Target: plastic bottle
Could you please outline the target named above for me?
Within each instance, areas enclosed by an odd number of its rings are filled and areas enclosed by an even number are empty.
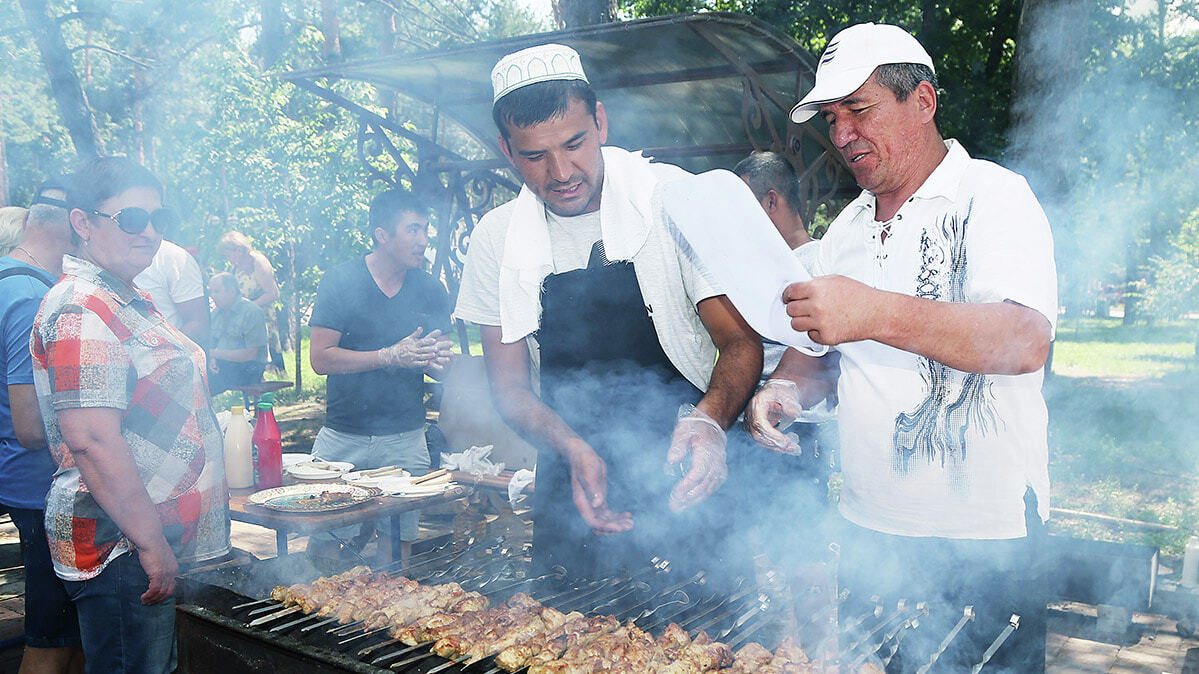
[[[1193,588],[1199,585],[1199,536],[1191,536],[1185,548],[1182,572],[1181,577],[1181,586],[1188,588]]]
[[[281,435],[273,414],[273,394],[265,393],[257,405],[257,418],[252,437],[254,452],[255,486],[259,489],[266,489],[280,486],[282,481]]]
[[[248,488],[254,485],[254,477],[252,431],[250,425],[244,414],[243,405],[231,406],[231,416],[224,438],[224,461],[228,486],[232,489]]]

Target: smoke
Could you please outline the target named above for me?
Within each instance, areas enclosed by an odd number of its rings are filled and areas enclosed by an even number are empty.
[[[1153,3],[1135,3],[1141,14],[1131,13],[1121,6],[1085,0],[1058,3],[1028,3],[1022,22],[1018,89],[1007,157],[1009,165],[1027,177],[1046,211],[1054,229],[1063,303],[1072,313],[1084,298],[1093,298],[1097,284],[1137,279],[1148,256],[1161,251],[1181,218],[1199,202],[1194,177],[1199,166],[1199,137],[1191,120],[1194,95],[1185,73],[1185,47],[1177,46],[1175,33],[1196,31],[1194,20],[1144,13]]]

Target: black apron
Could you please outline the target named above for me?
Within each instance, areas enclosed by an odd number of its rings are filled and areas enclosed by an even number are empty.
[[[541,326],[536,335],[540,348],[541,398],[607,462],[607,505],[615,512],[631,511],[635,520],[632,532],[597,537],[584,522],[573,503],[568,462],[552,450],[538,452],[533,558],[539,570],[560,563],[574,575],[596,577],[648,566],[652,557],[668,559],[675,569],[698,569],[721,563],[712,553],[712,540],[724,534],[715,524],[713,498],[676,515],[668,509],[670,491],[681,475],[665,473],[666,457],[680,404],[697,402],[703,395],[676,370],[660,346],[631,262],[608,263],[601,242],[595,244],[587,268],[547,276],[543,285]]]

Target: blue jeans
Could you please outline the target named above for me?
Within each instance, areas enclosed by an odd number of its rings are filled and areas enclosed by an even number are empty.
[[[97,577],[84,581],[64,581],[68,594],[76,606],[85,657],[85,666],[87,674],[162,674],[172,672],[176,667],[174,597],[149,606],[141,604],[140,596],[149,588],[148,577],[142,568],[136,551],[131,551],[114,558]]]
[[[345,461],[355,464],[355,470],[365,470],[395,464],[414,475],[425,475],[430,469],[430,457],[423,427],[415,430],[388,435],[360,435],[341,432],[328,427],[322,427],[314,441],[312,455],[331,461]],[[400,527],[399,538],[404,541],[413,541],[418,538],[420,511],[410,511],[399,516]],[[344,527],[334,532],[341,536],[352,536],[353,527]]]
[[[63,582],[55,575],[44,528],[44,511],[9,507],[5,506],[18,530],[25,574],[25,627],[26,645],[35,648],[60,648],[80,645],[80,636],[76,611],[65,590]]]

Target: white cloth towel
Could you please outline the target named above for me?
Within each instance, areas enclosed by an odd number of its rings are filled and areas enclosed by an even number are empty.
[[[516,200],[501,261],[499,288],[502,341],[510,344],[538,330],[541,310],[540,295],[542,282],[554,269],[544,204],[527,186],[523,186]],[[653,193],[660,179],[651,168],[651,160],[641,154],[614,147],[602,147],[605,168],[601,196],[601,229],[607,258],[612,261],[632,259],[645,243],[652,215]]]

